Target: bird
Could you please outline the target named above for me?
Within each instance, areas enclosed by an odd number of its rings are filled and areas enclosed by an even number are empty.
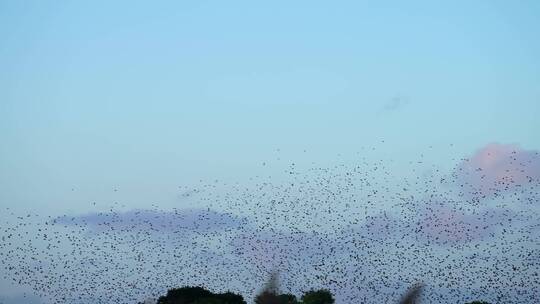
[[[297,295],[312,288],[326,288],[336,295],[337,303],[412,303],[413,299],[436,303],[463,303],[484,297],[492,302],[531,303],[540,298],[540,227],[538,203],[540,199],[540,178],[533,169],[540,165],[538,154],[503,154],[497,163],[504,169],[498,178],[489,177],[489,169],[478,170],[472,164],[474,157],[457,161],[452,168],[446,170],[428,162],[426,155],[397,164],[389,160],[366,158],[360,150],[358,159],[327,165],[312,164],[304,166],[297,159],[285,165],[267,161],[263,169],[282,172],[278,174],[261,172],[242,181],[226,181],[212,177],[180,188],[177,197],[187,204],[185,208],[161,208],[156,202],[149,202],[147,208],[127,210],[119,205],[89,204],[93,211],[86,214],[72,213],[45,215],[6,209],[0,220],[0,265],[2,279],[29,289],[46,303],[136,303],[148,298],[157,298],[170,288],[186,285],[203,285],[218,291],[232,290],[252,300],[271,272],[280,271],[283,291]],[[403,287],[412,285],[410,291],[402,299]],[[420,279],[424,284],[414,285]]]

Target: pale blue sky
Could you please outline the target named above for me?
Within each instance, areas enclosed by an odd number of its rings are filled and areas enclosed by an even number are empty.
[[[540,147],[540,1],[264,1],[0,1],[0,220],[12,217],[6,207],[18,214],[32,213],[55,216],[105,210],[117,202],[129,209],[156,207],[162,209],[192,207],[180,195],[200,182],[218,179],[233,183],[254,176],[278,175],[288,164],[332,166],[337,163],[354,165],[362,156],[374,161],[383,158],[405,163],[422,157],[439,166],[449,168],[489,143],[518,144],[530,155]],[[0,296],[20,292],[4,279],[0,283]],[[394,177],[423,175],[395,165]]]
[[[1,1],[0,12],[0,206],[56,212],[79,212],[94,200],[105,206],[116,200],[138,208],[154,202],[169,208],[174,202],[177,185],[190,185],[194,180],[256,175],[262,162],[334,161],[337,154],[348,155],[374,145],[394,159],[411,159],[432,145],[439,149],[430,156],[443,161],[448,154],[459,158],[490,142],[517,143],[528,149],[540,149],[540,80],[540,4],[536,1],[449,1],[444,3],[429,1],[325,2],[303,1],[238,2],[234,1],[173,1],[169,2],[117,1]],[[454,150],[446,151],[451,142]]]

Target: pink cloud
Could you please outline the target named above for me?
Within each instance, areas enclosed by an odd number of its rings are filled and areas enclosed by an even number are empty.
[[[454,174],[458,185],[463,188],[463,192],[466,196],[474,198],[496,197],[510,191],[526,191],[532,187],[536,187],[540,185],[540,152],[533,150],[525,150],[516,145],[491,143],[487,145],[479,150],[469,158],[464,160],[458,165]]]

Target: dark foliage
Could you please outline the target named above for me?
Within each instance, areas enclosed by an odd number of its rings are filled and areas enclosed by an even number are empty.
[[[183,287],[169,290],[166,296],[163,296],[158,299],[157,304],[246,304],[242,296],[231,292],[228,292],[219,294],[215,294],[204,288],[200,287]]]
[[[281,294],[280,296],[279,294],[280,304],[297,304],[298,302],[298,301],[295,295],[289,294]]]
[[[301,300],[303,304],[333,304],[335,301],[330,291],[329,291],[325,289],[320,289],[322,290],[312,290],[305,293],[304,294],[301,298]]]
[[[255,304],[281,304],[280,301],[279,296],[272,292],[264,291],[263,292],[256,296],[255,299]]]
[[[296,296],[295,296],[291,294],[282,294],[278,295],[274,293],[266,291],[263,292],[256,296],[255,300],[255,304],[297,304],[298,302]]]
[[[247,304],[241,295],[230,292],[216,294],[202,287],[186,287],[188,286],[169,290],[166,295],[159,298],[156,304]],[[325,289],[313,290],[306,292],[301,298],[299,302],[295,295],[289,294],[277,294],[271,291],[264,291],[255,297],[255,304],[334,304],[335,301],[331,292]],[[417,284],[408,290],[399,303],[402,304],[413,304],[420,303],[419,298],[423,288],[423,284]],[[465,304],[489,304],[488,302],[482,301],[472,301]]]

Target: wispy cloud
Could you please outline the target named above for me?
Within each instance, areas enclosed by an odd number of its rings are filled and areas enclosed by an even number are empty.
[[[20,303],[29,304],[39,304],[43,303],[37,296],[25,294],[19,294],[21,295],[9,296],[0,296],[0,303],[3,304],[22,304]]]
[[[89,229],[93,231],[122,230],[126,231],[139,230],[167,231],[178,232],[206,232],[214,230],[235,229],[243,226],[247,224],[247,219],[230,213],[224,213],[206,209],[184,209],[180,210],[167,211],[149,210],[133,210],[122,212],[107,212],[91,213],[84,215],[59,217],[54,221],[58,224],[78,226]]]

